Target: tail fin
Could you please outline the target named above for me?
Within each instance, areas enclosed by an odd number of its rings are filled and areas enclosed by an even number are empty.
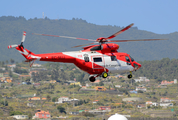
[[[28,60],[36,58],[34,53],[28,50],[22,46],[19,45],[19,46],[15,48]]]

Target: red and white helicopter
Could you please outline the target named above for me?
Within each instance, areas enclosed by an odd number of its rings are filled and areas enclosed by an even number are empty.
[[[163,40],[165,39],[149,39],[129,40],[110,40],[123,32],[133,26],[133,23],[112,35],[106,38],[102,37],[99,38],[95,40],[89,39],[80,38],[64,36],[51,35],[43,34],[34,34],[39,35],[46,36],[59,37],[77,39],[83,40],[92,41],[94,42],[88,44],[75,46],[75,47],[79,47],[87,45],[90,45],[90,46],[83,47],[83,50],[77,51],[66,52],[52,53],[39,54],[35,54],[25,48],[24,48],[23,44],[25,40],[26,34],[24,30],[22,40],[20,45],[11,45],[7,47],[10,48],[15,48],[26,58],[26,62],[32,62],[31,66],[35,60],[51,62],[55,62],[72,63],[74,64],[82,70],[90,74],[89,79],[91,82],[95,82],[96,77],[101,76],[106,79],[110,73],[119,73],[130,72],[130,73],[127,78],[132,78],[132,71],[134,71],[138,70],[141,66],[141,64],[137,63],[130,55],[126,53],[122,53],[117,51],[119,49],[119,45],[114,43],[109,43],[112,42],[122,42],[143,41]],[[91,45],[96,43],[100,44],[98,45]]]

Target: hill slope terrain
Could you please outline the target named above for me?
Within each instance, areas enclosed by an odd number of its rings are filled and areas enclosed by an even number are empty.
[[[27,20],[23,17],[17,17],[7,16],[9,17],[2,16],[0,19],[0,56],[0,60],[8,60],[12,58],[17,61],[26,60],[14,49],[8,50],[6,46],[13,44],[20,44],[22,37],[22,32],[25,31],[27,32],[26,39],[24,46],[28,49],[35,53],[47,53],[56,52],[69,51],[80,50],[83,48],[70,48],[73,46],[89,43],[88,41],[74,40],[72,39],[58,38],[42,36],[33,35],[32,33],[39,33],[66,36],[76,37],[83,38],[96,39],[100,37],[107,37],[118,31],[124,27],[114,26],[109,26],[111,25],[104,26],[88,23],[84,20],[80,19],[65,20],[63,19],[55,20],[51,20],[47,18],[43,19],[38,19],[36,18]],[[178,32],[167,34],[156,34],[151,32],[140,30],[136,27],[133,27],[128,30],[114,38],[113,40],[126,39],[144,39],[159,38],[170,39],[166,41],[138,42],[118,43],[120,47],[119,51],[129,53],[133,57],[134,57],[136,61],[151,60],[159,60],[163,58],[178,58],[178,46],[177,48],[178,42]],[[123,25],[126,26],[128,25]]]

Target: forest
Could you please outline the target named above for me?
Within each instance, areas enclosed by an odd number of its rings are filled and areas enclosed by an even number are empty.
[[[178,64],[178,59],[174,59],[164,58],[160,60],[146,61],[141,61],[139,62],[142,66],[138,71],[134,72],[134,75],[138,77],[140,76],[144,76],[150,79],[154,79],[158,81],[156,82],[161,82],[162,80],[173,81],[173,80],[178,78],[178,66],[177,68]]]

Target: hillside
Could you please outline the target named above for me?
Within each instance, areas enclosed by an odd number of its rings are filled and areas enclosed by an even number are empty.
[[[57,52],[68,51],[79,50],[83,48],[71,48],[72,46],[89,43],[87,42],[89,41],[73,40],[74,39],[57,38],[41,36],[32,35],[32,33],[39,33],[57,35],[76,37],[83,38],[96,39],[99,37],[107,37],[120,30],[123,27],[115,26],[109,26],[111,25],[104,26],[88,23],[84,20],[80,19],[65,20],[63,19],[55,20],[51,20],[47,18],[43,19],[38,19],[36,18],[27,20],[23,17],[17,17],[7,16],[9,17],[2,16],[0,19],[0,52],[0,60],[8,60],[12,58],[17,61],[22,61],[25,59],[14,49],[8,50],[6,46],[13,44],[20,44],[22,37],[22,32],[25,31],[27,32],[27,36],[24,45],[25,47],[35,53],[44,53]],[[132,28],[121,34],[117,36],[114,40],[121,39],[135,39],[167,38],[170,40],[166,41],[142,42],[119,43],[120,47],[119,51],[128,53],[138,61],[149,60],[159,60],[163,58],[178,58],[177,54],[178,52],[177,44],[178,44],[177,37],[178,39],[178,32],[173,33],[169,34],[156,34],[151,32],[140,30],[136,27],[132,27]],[[120,25],[123,26],[128,26],[126,25]]]

